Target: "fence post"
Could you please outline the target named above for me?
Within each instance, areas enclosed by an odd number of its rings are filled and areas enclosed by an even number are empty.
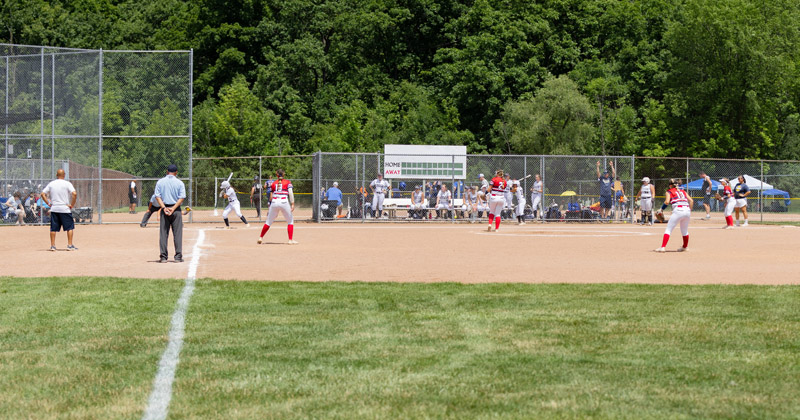
[[[542,189],[540,203],[537,215],[538,215],[540,220],[544,221],[544,209],[546,205],[545,200],[546,202],[546,174],[545,157],[543,154],[540,158],[540,164],[542,184]]]
[[[98,110],[98,124],[99,128],[98,141],[98,178],[99,182],[98,197],[98,223],[102,224],[103,204],[103,187],[102,164],[103,136],[103,54],[102,47],[99,52],[99,87]]]
[[[764,179],[764,165],[763,160],[760,161],[761,171],[761,175],[760,180],[761,184],[761,188],[759,191],[759,202],[760,216],[760,220],[763,224],[764,209],[763,211],[763,192],[765,180]]]
[[[41,47],[40,50],[40,148],[39,181],[37,184],[43,182],[43,157],[44,151],[43,147],[44,131],[44,47]]]
[[[634,211],[633,207],[635,203],[633,202],[634,197],[635,185],[636,181],[635,176],[635,155],[632,155],[630,165],[630,175],[631,179],[630,184],[630,193],[628,196],[627,210],[628,209],[630,213],[630,218],[629,222],[633,225],[634,215]]]
[[[194,181],[193,174],[193,98],[193,49],[190,49],[189,56],[189,95],[188,99],[189,111],[189,124],[188,128],[189,142],[188,150],[189,154],[188,164],[189,164],[189,192],[188,197],[189,205],[194,205],[192,199],[191,201]],[[189,223],[193,223],[193,212],[189,212]]]
[[[451,223],[455,223],[456,217],[456,211],[454,203],[457,188],[455,184],[454,168],[455,166],[455,155],[451,155],[451,169],[450,167],[451,175],[451,184],[454,190],[451,194],[451,199],[450,203],[453,207],[453,213]]]
[[[4,180],[3,185],[3,195],[7,197],[8,174],[8,119],[6,119],[4,132],[5,136],[5,146],[4,151],[5,155],[4,162],[4,169],[3,176]],[[9,97],[8,93],[9,89],[9,58],[10,57],[6,56],[5,77],[5,114],[8,114],[9,101]]]
[[[51,56],[51,124],[51,174],[49,178],[51,179],[55,178],[54,156],[54,152],[55,144],[54,146],[55,132],[55,58],[56,56],[54,52]]]

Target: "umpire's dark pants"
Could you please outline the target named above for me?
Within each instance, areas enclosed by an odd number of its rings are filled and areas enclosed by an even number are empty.
[[[160,221],[160,238],[159,242],[160,246],[160,259],[168,259],[168,249],[167,244],[170,230],[171,228],[174,237],[175,259],[182,259],[182,232],[183,228],[182,217],[182,212],[180,206],[170,215],[162,214]],[[165,209],[174,205],[165,204]]]
[[[254,197],[253,202],[253,204],[256,209],[257,213],[257,218],[261,219],[261,200],[259,199],[255,199]]]

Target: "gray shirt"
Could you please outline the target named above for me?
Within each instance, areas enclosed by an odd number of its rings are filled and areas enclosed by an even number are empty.
[[[169,174],[158,181],[155,188],[154,196],[161,198],[165,205],[170,206],[175,204],[181,198],[186,198],[186,192],[184,183],[173,175]]]

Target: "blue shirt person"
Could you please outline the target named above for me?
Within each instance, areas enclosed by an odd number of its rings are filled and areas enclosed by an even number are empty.
[[[326,193],[327,200],[331,201],[333,200],[337,201],[338,216],[341,216],[343,206],[342,205],[342,191],[338,187],[338,182],[334,182],[332,187],[329,188]]]
[[[174,258],[176,262],[183,262],[182,253],[182,232],[183,226],[180,206],[186,197],[185,185],[181,180],[176,177],[177,173],[177,166],[171,163],[167,168],[167,175],[158,181],[155,188],[154,195],[159,204],[163,209],[164,214],[160,221],[160,235],[159,239],[160,251],[160,255],[159,262],[163,263],[167,262],[168,252],[167,245],[170,229],[173,233],[175,251]]]
[[[612,161],[609,161],[609,166],[612,172],[604,171],[601,176],[600,168],[601,162],[597,160],[597,168],[596,168],[598,180],[600,187],[600,196],[601,218],[610,218],[610,210],[612,206],[612,193],[614,184],[614,180],[616,177],[616,172]]]

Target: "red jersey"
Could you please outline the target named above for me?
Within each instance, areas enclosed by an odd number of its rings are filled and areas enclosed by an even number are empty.
[[[504,193],[505,190],[507,186],[507,184],[504,178],[496,176],[497,177],[492,178],[491,185],[491,189],[492,193]]]
[[[677,188],[673,188],[667,191],[669,199],[669,203],[673,205],[673,207],[688,206],[688,198],[685,191],[681,190]]]
[[[294,188],[293,187],[290,180],[284,179],[280,179],[273,182],[274,183],[270,186],[270,190],[272,193],[272,201],[283,201],[288,200],[289,194],[289,190]]]
[[[725,199],[731,198],[734,195],[730,186],[724,186],[724,188],[722,198]]]

